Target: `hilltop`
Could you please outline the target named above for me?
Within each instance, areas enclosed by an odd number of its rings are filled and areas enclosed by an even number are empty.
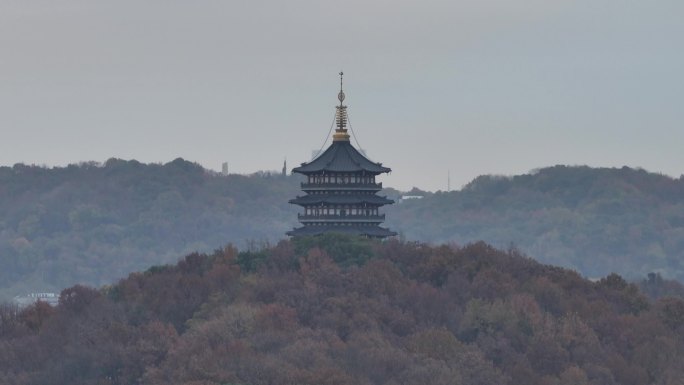
[[[513,251],[499,251],[481,242],[463,247],[429,245],[392,240],[382,243],[352,237],[328,236],[282,242],[273,247],[243,253],[229,247],[207,255],[193,253],[176,264],[155,267],[98,290],[77,285],[62,292],[57,309],[40,303],[21,312],[7,307],[0,309],[0,384],[23,384],[247,384],[254,385],[303,384],[319,385],[424,384],[630,385],[678,383],[684,375],[684,300],[669,298],[651,301],[618,275],[612,274],[592,283],[575,272],[538,263]]]

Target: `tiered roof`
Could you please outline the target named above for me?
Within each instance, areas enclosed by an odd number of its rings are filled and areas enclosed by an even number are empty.
[[[328,225],[323,225],[319,226],[305,226],[288,232],[288,235],[307,236],[313,236],[331,232],[359,235],[365,235],[365,236],[381,238],[398,235],[397,233],[387,229],[374,225],[356,225],[350,226]]]
[[[355,172],[366,171],[367,173],[376,174],[392,172],[390,168],[382,166],[382,164],[373,162],[368,159],[355,148],[351,144],[348,140],[339,140],[333,142],[329,148],[309,163],[304,163],[300,166],[293,169],[293,172],[304,174],[319,173],[323,171],[332,172]]]
[[[394,201],[390,199],[372,194],[339,194],[328,193],[324,194],[312,194],[303,196],[299,196],[289,201],[289,203],[303,205],[311,205],[320,203],[339,204],[355,204],[366,203],[379,206],[394,203]]]

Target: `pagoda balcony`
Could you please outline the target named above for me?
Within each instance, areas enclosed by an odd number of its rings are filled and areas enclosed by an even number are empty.
[[[375,222],[379,223],[385,221],[385,214],[377,215],[310,215],[298,214],[298,219],[301,223],[316,222],[339,222],[354,223],[371,222]]]
[[[375,191],[379,191],[383,188],[381,183],[301,183],[301,189],[305,191],[332,190],[330,189],[339,190],[344,190]]]

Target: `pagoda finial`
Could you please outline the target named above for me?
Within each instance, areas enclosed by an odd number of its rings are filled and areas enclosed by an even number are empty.
[[[343,77],[344,73],[342,71],[339,73],[340,77],[340,90],[338,94],[338,100],[340,101],[340,105],[336,107],[336,125],[337,127],[333,136],[333,141],[349,141],[349,135],[346,128],[348,118],[347,117],[347,107],[343,103],[345,96],[343,89]]]
[[[342,71],[339,73],[340,77],[340,91],[338,94],[338,99],[340,102],[340,106],[342,106],[342,104],[345,98],[345,95],[343,91],[343,77],[344,73]]]

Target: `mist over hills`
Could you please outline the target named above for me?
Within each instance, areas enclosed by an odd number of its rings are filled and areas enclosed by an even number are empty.
[[[175,262],[180,256],[193,251],[210,252],[231,242],[241,249],[252,249],[285,238],[284,233],[296,225],[297,208],[286,202],[299,194],[300,177],[263,172],[252,175],[222,175],[205,170],[197,164],[180,159],[164,164],[144,164],[134,161],[111,159],[103,164],[93,162],[50,169],[19,164],[12,167],[0,167],[0,265],[0,298],[34,291],[57,291],[77,283],[99,286],[153,265]],[[424,199],[406,201],[387,207],[387,225],[406,239],[434,243],[453,242],[460,244],[483,240],[503,248],[514,247],[540,261],[573,268],[590,277],[602,277],[614,271],[626,277],[640,279],[650,272],[659,272],[663,277],[684,280],[684,180],[630,168],[614,169],[557,166],[514,177],[480,176],[459,191],[423,193]],[[397,200],[403,193],[387,188],[383,193]]]

